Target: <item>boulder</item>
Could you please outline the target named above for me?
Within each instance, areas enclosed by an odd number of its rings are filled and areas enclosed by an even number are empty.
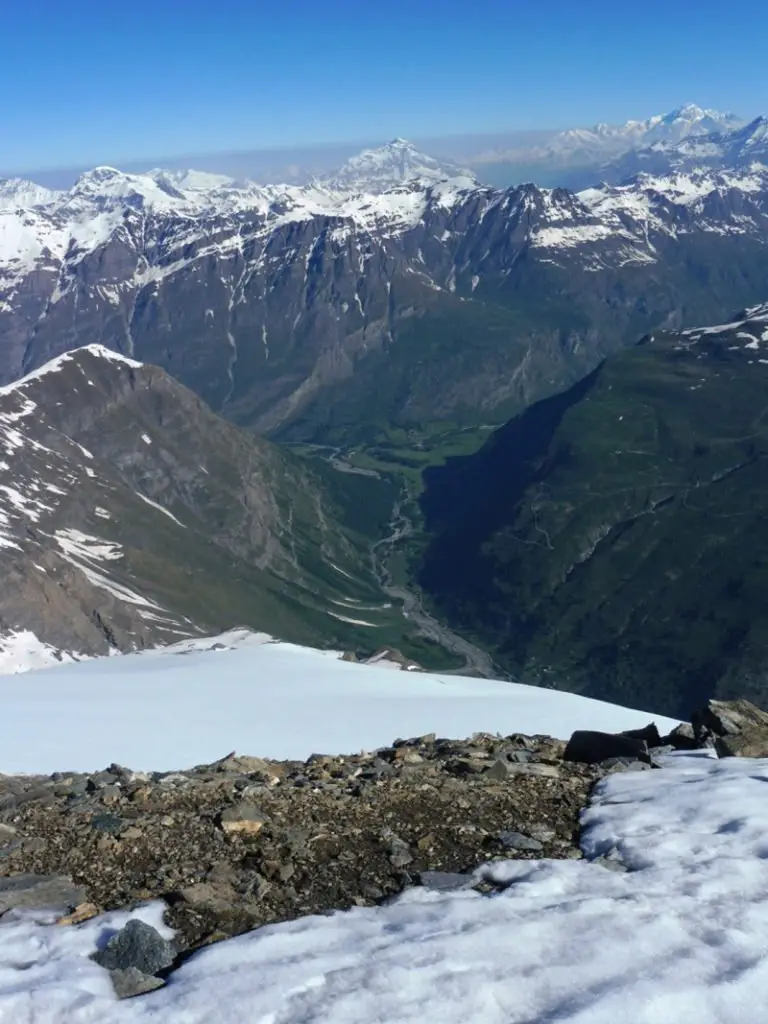
[[[652,722],[648,725],[642,728],[622,731],[620,735],[640,740],[644,740],[649,748],[662,745],[662,739],[656,724]]]
[[[648,761],[648,746],[646,740],[623,734],[613,734],[594,731],[578,730],[572,734],[563,755],[563,760],[589,764],[596,764],[616,758]]]
[[[746,700],[722,701],[710,700],[691,717],[695,737],[699,746],[714,746],[720,757],[735,756],[762,758],[768,756],[768,714]]]
[[[105,947],[92,955],[92,959],[101,966],[110,971],[134,969],[144,975],[152,976],[171,966],[177,954],[174,945],[162,937],[157,930],[140,919],[133,918],[120,931],[111,936]]]
[[[689,723],[681,723],[666,736],[662,740],[663,745],[669,745],[673,747],[677,750],[689,750],[698,749],[700,745],[696,737],[693,725]]]

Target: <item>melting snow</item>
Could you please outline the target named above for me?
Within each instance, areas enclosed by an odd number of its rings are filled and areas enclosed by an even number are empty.
[[[140,499],[150,506],[163,513],[171,519],[178,525],[184,528],[186,528],[185,524],[180,521],[177,517],[166,508],[160,504],[150,499],[139,492],[135,492]]]
[[[64,552],[71,557],[88,561],[95,560],[119,560],[122,556],[122,550],[118,544],[102,540],[75,529],[61,529],[54,534],[55,539]]]
[[[73,652],[61,651],[42,641],[32,632],[27,630],[19,630],[0,635],[0,675],[12,675],[50,667],[64,663],[82,660],[87,656]],[[0,1021],[2,1021],[2,1005],[0,1005]],[[45,571],[42,567],[36,566],[41,571]]]

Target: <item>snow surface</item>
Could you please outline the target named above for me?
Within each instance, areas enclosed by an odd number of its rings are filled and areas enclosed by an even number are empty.
[[[131,915],[159,925],[161,904],[151,904],[128,914],[109,914],[74,928],[52,927],[41,914],[11,912],[0,921],[0,1024],[132,1024],[146,1021],[185,1024],[461,1024],[765,1024],[768,985],[768,761],[714,758],[702,752],[669,756],[661,770],[613,775],[598,785],[583,818],[584,861],[507,861],[479,869],[509,886],[490,898],[468,890],[446,894],[411,888],[390,906],[359,909],[269,926],[200,951],[172,975],[166,989],[118,1004],[110,991],[107,975],[87,956]],[[622,875],[589,861],[598,854],[621,860],[630,870]]]
[[[0,386],[0,397],[16,394],[26,389],[29,384],[47,375],[60,371],[64,366],[83,353],[88,353],[92,356],[123,364],[133,368],[141,368],[144,364],[98,344],[93,344],[73,349],[49,360],[43,365],[8,385]],[[31,413],[35,407],[32,403],[25,412]]]
[[[30,630],[15,630],[0,636],[0,675],[18,674],[59,665],[64,663],[82,660],[88,656],[73,652],[61,651],[43,642]]]
[[[466,736],[475,731],[541,733],[567,738],[574,728],[618,730],[645,725],[654,716],[566,693],[518,684],[412,672],[396,673],[340,661],[339,652],[323,652],[283,643],[243,630],[213,638],[188,640],[169,648],[64,666],[56,670],[0,679],[3,712],[0,727],[0,772],[25,772],[99,769],[115,761],[135,769],[172,770],[212,761],[232,750],[271,758],[304,759],[318,751],[354,752],[386,745],[399,736],[436,732],[446,736]],[[662,732],[678,724],[669,719],[655,718]]]

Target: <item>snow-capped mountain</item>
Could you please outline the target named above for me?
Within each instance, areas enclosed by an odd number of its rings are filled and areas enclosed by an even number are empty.
[[[746,168],[756,164],[768,167],[768,118],[758,117],[747,124],[730,131],[691,136],[678,143],[662,141],[634,150],[611,162],[601,169],[600,176],[604,181],[617,182],[640,173],[660,175],[709,169]]]
[[[634,150],[657,145],[675,145],[686,139],[714,132],[720,133],[735,130],[744,125],[744,119],[730,113],[725,113],[689,104],[665,114],[655,115],[644,120],[630,120],[620,125],[600,124],[587,128],[568,129],[557,134],[545,144],[527,149],[501,150],[480,154],[470,162],[480,175],[495,165],[509,165],[511,174],[517,167],[526,180],[577,188],[600,181],[599,167]]]
[[[587,371],[602,354],[667,321],[671,324],[757,302],[768,261],[768,172],[758,167],[663,177],[646,175],[619,187],[607,186],[578,193],[525,186],[500,191],[458,178],[432,183],[419,177],[373,194],[321,185],[267,186],[187,173],[128,175],[107,167],[84,174],[71,190],[0,211],[0,380],[10,381],[70,348],[96,343],[165,368],[232,419],[264,431],[289,430],[306,440],[338,414],[344,423],[364,423],[367,417],[418,420],[453,416],[458,409],[475,409],[483,416],[501,402],[527,402]],[[419,362],[419,339],[434,332],[441,357]],[[506,323],[503,344],[491,325],[498,316]],[[483,344],[472,355],[461,339],[469,335]],[[15,194],[34,196],[17,183]],[[552,288],[561,297],[555,313]]]
[[[726,114],[689,104],[667,114],[653,116],[645,120],[636,121],[632,120],[617,126],[599,124],[589,129],[568,130],[557,136],[541,153],[546,157],[568,159],[577,159],[659,143],[674,144],[690,137],[740,126],[744,122],[732,114]]]
[[[0,210],[19,210],[52,203],[59,193],[54,190],[48,189],[29,181],[18,178],[11,178],[7,179],[0,179]]]
[[[477,183],[475,176],[471,171],[447,160],[439,160],[420,151],[406,139],[398,138],[384,146],[365,150],[345,163],[341,168],[322,180],[324,186],[333,190],[377,194],[403,183],[416,180],[426,183],[435,183],[448,180],[455,181],[466,187]]]

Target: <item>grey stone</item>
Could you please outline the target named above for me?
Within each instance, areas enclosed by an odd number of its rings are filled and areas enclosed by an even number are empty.
[[[6,792],[1,794],[0,795],[0,816],[14,813],[18,806],[16,793]]]
[[[559,778],[561,774],[559,766],[537,762],[531,762],[529,763],[509,763],[507,767],[510,775],[522,775],[547,778]]]
[[[519,763],[528,763],[534,758],[534,752],[526,749],[513,750],[509,755],[509,760]]]
[[[458,891],[472,888],[476,881],[472,875],[452,872],[436,871],[427,870],[419,873],[418,878],[419,883],[426,888],[442,892]]]
[[[22,846],[25,854],[41,852],[46,849],[48,844],[44,838],[38,836],[34,836],[22,840]]]
[[[92,816],[91,821],[91,826],[97,830],[113,834],[119,833],[124,824],[123,819],[115,815],[106,813],[99,813]]]
[[[111,971],[134,968],[146,975],[154,975],[172,964],[176,955],[174,947],[171,942],[163,938],[155,928],[138,919],[134,918],[127,923],[125,927],[111,937],[104,948],[93,954],[92,958],[101,966]]]
[[[652,766],[650,762],[635,760],[628,758],[610,758],[605,761],[600,763],[600,767],[608,774],[623,772],[641,771],[650,770]]]
[[[504,781],[508,779],[510,775],[509,767],[506,761],[500,759],[495,761],[487,773],[487,777],[500,781]]]
[[[539,841],[516,831],[504,831],[499,834],[499,839],[505,849],[521,851],[522,852],[539,852],[543,851],[543,844]]]
[[[676,749],[674,745],[670,744],[664,744],[649,748],[649,754],[652,758],[665,756],[669,754],[674,753]]]
[[[13,909],[28,909],[37,910],[48,909],[65,912],[87,900],[87,894],[83,888],[74,884],[68,876],[23,874],[0,879],[0,913]]]
[[[126,969],[116,969],[110,971],[111,980],[118,999],[127,999],[150,992],[164,986],[164,981],[156,977],[146,974],[134,967],[130,967]]]
[[[399,837],[395,835],[388,835],[387,840],[390,863],[396,868],[402,868],[413,862],[413,856],[407,843]]]
[[[18,807],[31,803],[39,803],[47,805],[53,803],[55,799],[52,786],[36,786],[17,795],[16,799]]]
[[[543,824],[534,826],[528,829],[528,834],[533,838],[543,843],[551,842],[556,836],[556,831],[548,826]]]
[[[686,750],[690,750],[698,748],[699,744],[696,738],[693,725],[689,723],[681,723],[667,736],[663,738],[663,743],[672,745],[675,749]]]
[[[259,832],[267,820],[266,815],[257,807],[248,803],[240,803],[224,809],[219,816],[219,825],[225,833],[236,835],[254,835]]]
[[[563,760],[589,764],[598,764],[609,759],[618,758],[641,759],[648,760],[648,748],[645,740],[619,734],[612,734],[595,731],[579,730],[572,734],[563,755]]]
[[[78,779],[73,782],[68,788],[70,796],[75,797],[83,796],[89,791],[88,784],[88,780]]]

